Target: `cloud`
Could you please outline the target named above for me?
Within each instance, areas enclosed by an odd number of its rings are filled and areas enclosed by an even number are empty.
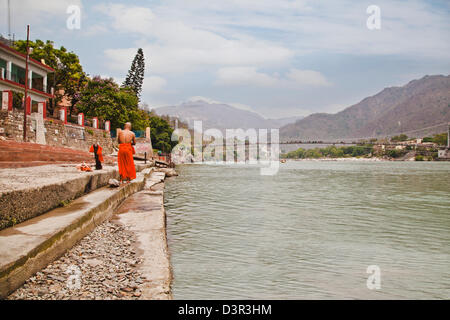
[[[116,31],[124,32],[146,34],[155,27],[154,24],[155,16],[150,8],[144,7],[136,7],[119,4],[100,4],[95,7],[95,11],[96,11],[112,18],[111,25]]]
[[[292,51],[278,44],[266,40],[248,36],[243,34],[226,37],[216,32],[194,27],[183,21],[173,20],[168,17],[160,16],[147,8],[135,6],[127,6],[119,4],[97,6],[98,10],[106,15],[112,20],[111,24],[115,31],[122,33],[133,33],[137,38],[136,42],[149,55],[152,62],[152,69],[156,74],[169,73],[177,74],[201,70],[209,67],[228,66],[256,66],[279,65],[287,64],[293,55]],[[111,48],[104,51],[108,62],[108,67],[125,70],[121,61],[130,58],[130,52],[135,51],[135,48]]]
[[[199,0],[171,0],[153,8],[153,18],[157,21],[162,18],[177,21],[197,30],[202,30],[222,35],[226,39],[244,34],[257,38],[268,38],[272,32],[275,39],[280,39],[283,47],[292,51],[296,54],[304,54],[318,52],[353,54],[386,55],[393,54],[397,55],[434,57],[443,58],[450,48],[450,43],[442,40],[449,37],[450,22],[448,18],[449,3],[434,3],[419,0],[405,1],[378,0],[376,4],[381,8],[381,30],[373,31],[367,29],[366,21],[369,16],[365,11],[370,3],[349,0],[331,1],[302,0],[298,1],[280,0],[241,0],[219,1],[212,0],[207,2]],[[155,26],[163,26],[158,22]]]
[[[60,31],[64,31],[67,30],[65,21],[69,16],[66,11],[69,6],[74,5],[79,6],[82,11],[83,8],[81,0],[48,0],[44,1],[28,0],[22,0],[20,1],[10,1],[11,19],[11,24],[12,32],[18,35],[26,34],[26,25],[30,24],[32,38],[43,31],[47,31],[51,29],[55,33],[55,29],[43,22],[51,20],[53,24],[56,22],[60,27]],[[7,5],[7,1],[0,1],[0,11],[2,15],[2,21],[4,17],[5,35],[7,32],[6,19]]]
[[[217,72],[217,77],[216,84],[220,85],[231,86],[240,86],[244,85],[268,87],[273,86],[277,84],[279,80],[275,77],[258,71],[255,67],[230,67],[226,68],[220,68]]]
[[[217,71],[217,79],[215,83],[217,85],[230,86],[244,86],[267,87],[307,87],[328,86],[332,84],[320,72],[311,70],[301,70],[293,68],[288,71],[286,75],[282,78],[277,72],[272,75],[258,71],[255,67],[229,67],[227,68],[222,68]]]
[[[298,85],[303,86],[328,86],[332,84],[319,72],[311,70],[306,70],[292,69],[288,72],[287,77],[288,79]]]
[[[87,27],[84,29],[82,35],[88,37],[95,36],[99,36],[107,32],[108,30],[107,26],[106,26],[103,24],[96,24]]]
[[[304,0],[166,0],[162,1],[112,0],[92,1],[70,0],[22,1],[11,1],[13,29],[17,39],[24,39],[26,23],[31,23],[31,38],[51,39],[78,54],[88,72],[92,74],[108,74],[116,78],[124,78],[138,48],[143,47],[147,65],[142,98],[160,105],[173,104],[191,95],[205,92],[209,95],[249,103],[259,110],[272,108],[281,113],[287,110],[295,115],[300,106],[319,111],[334,103],[341,104],[401,81],[427,73],[445,73],[449,65],[448,61],[450,21],[448,17],[450,6],[448,1],[413,0],[409,1],[378,0],[374,3],[350,0],[330,1]],[[81,30],[66,29],[67,6],[79,4],[82,9]],[[366,26],[367,14],[366,9],[369,4],[377,4],[381,9],[381,30],[368,30]],[[0,2],[0,12],[6,12],[6,0]],[[360,80],[361,76],[370,77],[371,81],[363,84]],[[324,89],[324,94],[317,95],[317,88]],[[6,21],[0,20],[1,24],[6,32]]]
[[[143,85],[143,92],[146,93],[159,93],[163,91],[167,84],[167,80],[161,77],[157,76],[148,76],[150,77],[145,77]]]

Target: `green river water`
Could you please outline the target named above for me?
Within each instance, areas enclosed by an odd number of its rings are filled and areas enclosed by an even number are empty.
[[[173,294],[175,299],[395,299],[450,298],[450,162],[347,162],[293,161],[281,165],[276,176],[260,176],[258,168],[241,165],[181,165],[177,167],[180,176],[166,180],[165,202],[167,213],[167,231],[174,275]],[[381,288],[369,290],[366,284],[369,265],[378,265],[380,272]]]

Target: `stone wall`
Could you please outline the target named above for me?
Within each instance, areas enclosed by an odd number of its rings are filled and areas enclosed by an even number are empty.
[[[2,110],[0,110],[0,135],[13,140],[18,141],[23,141],[23,131],[24,117],[23,112],[17,111],[10,112]],[[27,116],[27,141],[34,142],[36,137],[35,133],[32,129],[32,122],[31,117]]]
[[[65,124],[60,120],[50,118],[43,121],[45,140],[45,144],[58,147],[68,147],[81,150],[88,151],[91,145],[97,142],[103,149],[103,154],[109,154],[113,152],[113,143],[109,132],[101,129],[97,129],[90,127],[83,127],[72,123]],[[23,142],[23,113],[18,110],[14,110],[10,112],[6,111],[0,111],[0,135],[13,140]],[[40,114],[34,113],[27,117],[27,142],[31,142],[36,143],[36,130],[40,130],[37,118]]]

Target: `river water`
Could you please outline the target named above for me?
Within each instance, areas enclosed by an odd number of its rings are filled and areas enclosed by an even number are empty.
[[[258,168],[236,165],[182,165],[177,167],[180,176],[166,181],[165,203],[167,211],[167,230],[174,274],[173,293],[175,299],[395,299],[450,298],[450,162],[352,162],[288,161],[275,176],[260,176]],[[373,264],[379,268],[380,289],[369,289],[366,283],[369,276],[366,269]]]

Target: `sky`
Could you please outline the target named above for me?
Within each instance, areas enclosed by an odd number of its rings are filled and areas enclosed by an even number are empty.
[[[63,46],[78,55],[85,71],[92,76],[112,77],[121,84],[125,77],[138,48],[143,48],[146,64],[142,101],[153,107],[176,105],[186,101],[199,99],[230,104],[236,107],[256,112],[267,118],[302,116],[317,112],[335,113],[387,87],[403,85],[414,79],[433,74],[449,75],[450,68],[450,1],[338,0],[176,0],[154,1],[134,0],[118,1],[46,0],[11,0],[11,27],[16,39],[26,39],[26,24],[30,24],[31,39],[53,40],[57,46]],[[0,34],[7,36],[7,0],[0,0]],[[379,28],[368,28],[367,20],[373,25],[373,11],[367,11],[372,4],[379,8]],[[79,29],[73,15],[79,7]]]

